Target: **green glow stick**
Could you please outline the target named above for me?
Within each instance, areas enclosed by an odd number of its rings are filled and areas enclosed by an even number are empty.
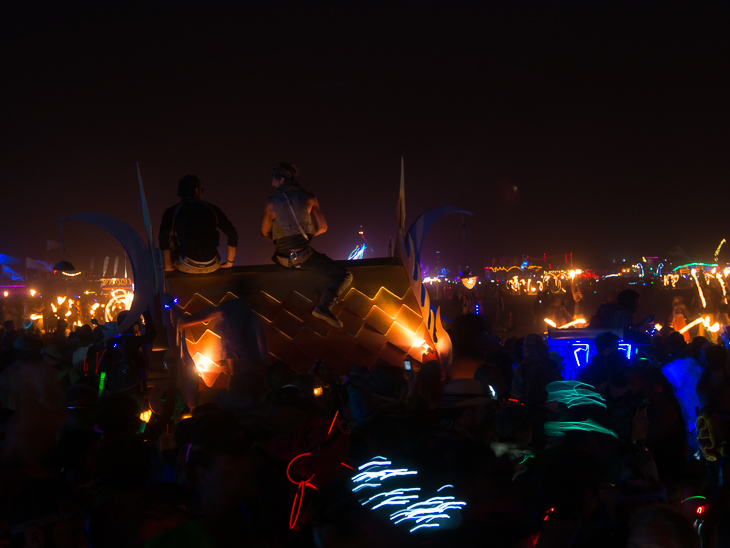
[[[586,419],[588,420],[578,422],[562,421],[546,422],[544,425],[544,430],[546,435],[553,437],[565,436],[567,431],[584,431],[588,432],[592,431],[606,434],[617,438],[618,436],[611,430],[601,426],[591,419]]]
[[[548,401],[552,401],[564,403],[568,408],[581,405],[597,405],[606,408],[605,400],[592,386],[576,381],[555,381],[547,385],[546,389],[548,393]]]

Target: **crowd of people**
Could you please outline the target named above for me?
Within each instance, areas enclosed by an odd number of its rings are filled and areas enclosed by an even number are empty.
[[[6,321],[0,334],[0,546],[74,548],[254,547],[317,548],[389,546],[415,547],[490,546],[511,548],[622,547],[719,547],[730,545],[730,499],[725,481],[730,412],[728,337],[707,338],[682,329],[690,313],[680,300],[673,301],[672,319],[659,331],[651,318],[636,319],[640,294],[627,289],[599,307],[589,324],[595,335],[591,361],[577,370],[565,366],[542,332],[519,336],[502,288],[451,294],[453,322],[447,322],[453,359],[395,366],[384,363],[342,371],[345,365],[317,359],[308,371],[296,371],[282,361],[271,362],[256,316],[238,298],[193,314],[182,315],[171,298],[166,360],[171,390],[155,395],[166,411],[151,418],[152,394],[147,382],[152,342],[159,338],[149,311],[138,322],[121,316],[105,325],[82,325],[70,331],[64,321],[43,333],[30,321]],[[352,280],[352,273],[311,247],[312,238],[328,229],[316,197],[299,184],[296,165],[280,161],[272,171],[274,194],[266,204],[260,233],[275,244],[274,262],[282,268],[311,270],[327,281],[312,315],[336,329],[343,326],[331,308]],[[196,176],[186,176],[178,184],[179,203],[165,211],[159,241],[165,271],[198,275],[233,266],[238,234],[221,209],[202,200],[203,184]],[[196,371],[176,346],[175,332],[218,316],[230,377],[228,387],[199,391]],[[583,312],[584,300],[578,285],[567,291],[537,295],[533,312],[538,326],[545,316],[559,326]],[[227,236],[227,260],[218,256],[219,231]],[[622,339],[634,349],[629,355],[618,346]]]
[[[727,347],[698,336],[688,343],[677,331],[656,332],[630,357],[618,350],[618,337],[609,331],[595,338],[595,357],[572,379],[565,379],[561,361],[541,334],[499,338],[484,315],[464,314],[448,327],[455,355],[447,368],[434,360],[408,370],[388,365],[358,367],[338,376],[338,365],[318,360],[308,372],[295,371],[283,362],[268,363],[251,374],[244,359],[235,367],[230,388],[212,391],[191,407],[178,394],[173,415],[163,428],[149,429],[140,415],[145,403],[144,384],[136,384],[134,374],[144,370],[146,346],[155,336],[150,321],[140,322],[125,334],[124,354],[114,354],[121,340],[104,336],[114,330],[86,325],[69,332],[64,325],[47,333],[8,324],[3,328],[0,362],[0,544],[5,546],[98,547],[270,546],[274,547],[441,546],[567,547],[669,546],[674,547],[726,546],[730,541],[726,516],[730,503],[724,479],[730,394]],[[126,364],[132,376],[114,385],[99,378]],[[417,511],[436,500],[441,511],[425,516]]]

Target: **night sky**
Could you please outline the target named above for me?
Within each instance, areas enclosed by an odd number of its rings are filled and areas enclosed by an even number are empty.
[[[599,268],[614,260],[667,255],[680,246],[692,260],[709,261],[721,239],[729,236],[727,211],[730,165],[730,6],[728,2],[359,2],[269,1],[255,2],[4,2],[0,8],[2,131],[0,139],[0,176],[3,198],[0,219],[0,253],[56,262],[61,250],[46,251],[46,240],[60,240],[60,227],[52,221],[64,215],[95,211],[121,218],[143,233],[135,163],[139,161],[156,234],[164,209],[176,202],[176,181],[189,172],[204,180],[206,199],[220,206],[238,229],[240,240],[236,265],[268,263],[274,247],[258,234],[265,200],[271,193],[271,168],[278,159],[298,164],[301,183],[318,196],[331,230],[314,241],[315,248],[341,260],[361,241],[360,227],[373,250],[365,256],[387,256],[389,238],[395,234],[401,158],[405,161],[407,225],[432,206],[451,205],[473,210],[474,216],[451,215],[438,221],[426,239],[422,263],[433,271],[437,249],[444,267],[480,270],[494,258],[526,255],[560,265],[571,251],[575,266]],[[83,223],[65,223],[66,258],[82,270],[121,253],[121,247],[99,230]]]

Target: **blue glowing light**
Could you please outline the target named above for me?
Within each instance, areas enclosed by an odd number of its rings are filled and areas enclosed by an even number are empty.
[[[577,375],[578,370],[588,364],[591,358],[595,353],[592,342],[585,340],[574,340],[556,339],[550,341],[549,345],[551,350],[565,349],[558,352],[566,359],[564,370],[564,377],[567,379],[574,379]],[[623,352],[630,361],[634,350],[634,345],[619,340],[618,349]]]
[[[362,470],[369,467],[374,466],[389,466],[391,463],[391,461],[388,461],[385,457],[377,456],[372,459],[373,460],[359,467],[358,466],[358,470]]]
[[[573,350],[573,354],[575,358],[576,363],[580,367],[588,363],[589,359],[590,351],[590,345],[586,343],[574,343],[572,346]]]
[[[350,253],[347,260],[357,260],[362,259],[365,252],[367,248],[365,244],[358,244]]]
[[[389,514],[389,520],[395,524],[404,523],[411,526],[408,532],[412,533],[420,529],[448,526],[452,518],[458,518],[452,523],[458,523],[461,509],[466,506],[466,502],[457,500],[452,496],[434,496],[420,501],[421,487],[405,487],[399,486],[394,489],[383,490],[360,500],[361,505],[374,510],[390,506],[400,506],[404,508]],[[352,491],[356,492],[362,489],[375,489],[383,485],[368,480],[376,479],[382,482],[386,480],[391,483],[405,479],[405,476],[415,476],[418,472],[402,468],[389,468],[393,464],[384,457],[379,456],[357,468],[359,472],[351,478],[356,485]],[[446,489],[454,489],[453,485],[448,484],[438,488],[437,494]],[[401,479],[392,480],[397,477]]]
[[[631,359],[632,349],[632,345],[630,344],[624,343],[620,343],[618,346],[619,350],[624,351],[626,355],[626,358],[630,360]]]

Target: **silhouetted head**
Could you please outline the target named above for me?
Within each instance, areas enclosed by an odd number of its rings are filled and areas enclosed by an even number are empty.
[[[636,291],[630,289],[626,289],[620,293],[617,297],[617,304],[622,307],[632,312],[636,312],[639,304],[640,296]]]
[[[596,349],[597,353],[601,355],[608,352],[614,351],[618,351],[618,346],[620,338],[612,332],[605,332],[595,337],[594,342]]]
[[[178,181],[178,187],[177,196],[183,199],[188,199],[193,198],[195,193],[196,189],[200,187],[202,183],[200,179],[194,175],[187,175]]]
[[[687,354],[687,344],[685,340],[683,335],[677,331],[673,331],[668,335],[667,340],[668,353],[674,357],[679,357],[683,356]]]
[[[284,178],[285,181],[296,180],[299,173],[297,168],[294,164],[286,162],[278,162],[274,167],[272,171],[272,177],[277,179]]]

